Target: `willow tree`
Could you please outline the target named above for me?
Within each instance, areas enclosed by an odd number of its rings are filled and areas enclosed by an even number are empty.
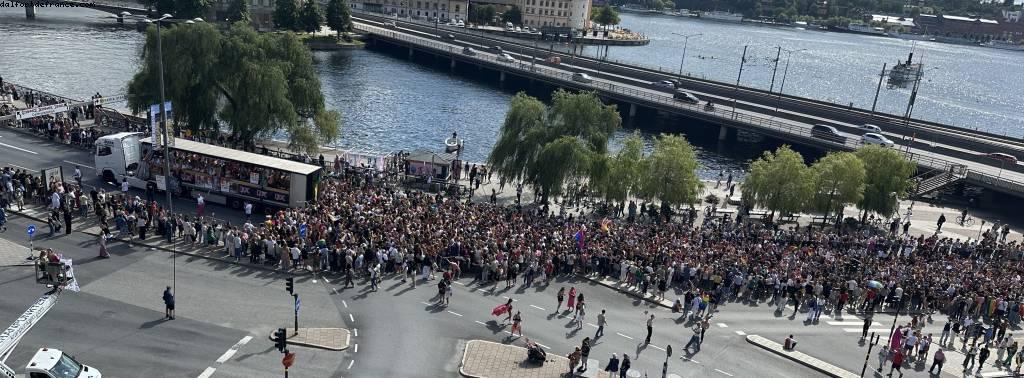
[[[784,145],[773,152],[765,152],[762,157],[752,163],[749,172],[742,185],[742,195],[745,202],[752,205],[766,208],[774,213],[779,212],[786,214],[795,213],[803,210],[805,204],[813,194],[813,174],[805,164],[801,155]]]
[[[316,152],[320,145],[337,139],[340,128],[340,114],[326,110],[320,82],[313,65],[312,55],[293,33],[257,34],[248,23],[236,23],[225,31],[219,31],[211,25],[198,23],[171,27],[162,32],[166,97],[172,104],[176,123],[184,125],[196,134],[213,136],[221,133],[223,123],[233,140],[252,147],[256,140],[284,134],[293,150],[311,153]],[[135,112],[144,111],[159,101],[155,30],[151,27],[141,53],[143,64],[128,85],[129,107]]]
[[[834,210],[840,217],[846,205],[860,202],[863,198],[865,175],[864,163],[854,154],[850,152],[833,152],[820,159],[810,167],[814,178],[814,193],[813,200],[809,203],[812,209],[825,212],[826,219]]]
[[[607,164],[606,175],[596,182],[594,186],[604,197],[606,201],[624,202],[630,195],[635,194],[639,191],[644,167],[643,140],[638,132],[634,133],[625,139],[622,148],[614,155],[601,160]],[[596,167],[594,171],[601,172]]]
[[[869,212],[875,212],[885,217],[890,217],[898,207],[898,200],[907,198],[908,192],[912,187],[911,177],[914,173],[916,168],[914,163],[906,159],[904,155],[895,150],[878,146],[866,146],[856,150],[856,155],[864,164],[866,173],[863,199],[857,203],[857,207],[865,211],[864,217]]]
[[[517,94],[512,100],[497,141],[486,161],[503,180],[516,180],[532,183],[544,196],[561,194],[566,183],[575,183],[591,177],[596,162],[607,154],[608,139],[621,125],[621,120],[615,107],[603,105],[593,92],[575,93],[559,90],[553,93],[551,106],[547,106],[538,100],[523,93]]]
[[[658,199],[664,204],[672,205],[681,204],[688,204],[696,202],[703,191],[703,184],[695,172],[699,165],[693,148],[684,137],[677,135],[662,134],[656,141],[652,153],[643,160],[642,174],[640,180],[640,192],[645,199]]]

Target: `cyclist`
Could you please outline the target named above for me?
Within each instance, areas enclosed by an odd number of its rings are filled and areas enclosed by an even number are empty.
[[[968,217],[967,212],[968,214],[968,210],[967,209],[963,209],[961,212],[961,216],[958,219],[958,223],[960,223],[962,225],[967,221]]]

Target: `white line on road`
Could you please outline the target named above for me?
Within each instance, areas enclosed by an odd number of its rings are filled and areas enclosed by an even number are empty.
[[[864,321],[827,321],[826,324],[834,326],[862,326]],[[878,322],[873,322],[870,326],[879,326],[882,324]]]
[[[358,337],[358,329],[356,328],[354,328],[353,331],[354,336]]]
[[[446,311],[449,313],[457,316],[461,317],[464,315],[451,311]]]
[[[506,296],[503,297],[506,299],[511,299],[510,297]],[[513,299],[514,303],[515,302],[519,301],[517,299]]]
[[[685,355],[680,357],[681,359],[695,363],[700,364],[700,362],[698,361],[685,356]]]
[[[717,326],[721,328],[727,328],[728,326],[727,324],[723,323],[716,323]]]
[[[634,338],[624,334],[620,333],[617,332],[616,334],[620,336],[628,339],[633,340]]]
[[[734,375],[716,368],[715,371],[728,376],[731,377]]]
[[[336,295],[338,292],[336,288],[332,288],[332,290]]]
[[[322,279],[327,283],[329,284],[331,282],[325,277]]]
[[[599,328],[598,326],[591,323],[587,323],[587,325],[588,325],[595,328]]]
[[[95,170],[95,168],[91,166],[79,163],[66,160],[63,160],[63,162],[82,167]]]
[[[890,332],[890,328],[870,328],[869,330],[868,328],[868,333],[875,332],[877,332],[887,334]],[[849,333],[859,333],[863,332],[863,328],[843,328],[843,331]]]
[[[223,363],[230,359],[233,355],[237,353],[238,349],[243,345],[250,341],[253,338],[250,336],[244,336],[240,341],[235,344],[221,356],[215,361],[218,363]]]
[[[535,343],[538,345],[546,349],[551,349],[551,348],[545,345],[540,343]]]
[[[487,325],[483,322],[479,321],[474,321],[477,323],[481,325],[485,325],[485,326]]]
[[[211,367],[207,367],[198,377],[199,378],[207,378],[211,376],[216,370],[216,369]]]
[[[430,306],[428,305],[431,305],[431,303],[426,303],[428,302],[421,301],[422,304]]]
[[[18,168],[33,172],[38,172],[40,171],[32,169],[25,167],[24,167],[17,165],[8,163],[7,165],[9,165],[15,168]]]
[[[352,322],[354,322],[354,316],[351,314],[349,314],[350,320]]]
[[[344,300],[342,300],[343,306],[346,308],[348,308],[347,302]]]
[[[351,360],[349,364],[347,369],[351,369],[352,365],[353,367],[354,361],[355,360]]]
[[[4,143],[0,143],[0,146],[3,146],[29,153],[34,155],[38,155],[38,153],[29,150],[14,146]]]
[[[543,308],[535,305],[531,305],[529,306],[537,309],[538,309],[542,311],[547,311]]]
[[[663,351],[664,351],[666,350],[662,348],[655,345],[649,345],[650,347]]]
[[[735,334],[742,336],[746,335],[747,334],[743,331],[738,330],[734,332],[737,333]]]
[[[358,353],[358,345],[360,344],[356,343],[354,346],[354,353]]]
[[[351,339],[352,335],[351,334],[347,334],[346,337],[346,345],[351,345]]]
[[[462,286],[466,286],[467,285],[461,282],[456,281],[455,284],[458,284]]]

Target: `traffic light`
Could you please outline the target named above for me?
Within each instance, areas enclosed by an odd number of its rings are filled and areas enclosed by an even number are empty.
[[[281,352],[285,352],[287,348],[287,341],[286,330],[283,328],[278,328],[274,333],[272,339],[275,343],[275,347]]]
[[[286,279],[286,289],[290,294],[294,294],[294,278],[290,277]]]

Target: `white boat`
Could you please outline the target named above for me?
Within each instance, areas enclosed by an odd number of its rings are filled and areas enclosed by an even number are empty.
[[[705,11],[699,13],[699,18],[704,19],[717,21],[732,22],[742,22],[744,15],[735,13],[719,11]]]
[[[927,34],[902,33],[895,31],[890,32],[890,36],[906,40],[921,41],[930,41],[934,40],[934,36]]]
[[[981,46],[986,47],[1000,49],[1005,50],[1020,51],[1024,51],[1024,45],[1015,43],[1011,41],[996,40],[992,40],[992,41],[985,43],[980,44]]]
[[[860,34],[872,35],[883,36],[887,36],[885,29],[880,27],[873,27],[869,25],[852,23],[846,28],[849,32]]]
[[[453,133],[451,137],[444,140],[445,146],[445,151],[450,153],[457,151],[461,149],[463,145],[463,140],[457,137],[457,133]]]
[[[621,12],[629,13],[650,14],[661,14],[661,11],[647,8],[634,4],[626,4],[617,8]]]

